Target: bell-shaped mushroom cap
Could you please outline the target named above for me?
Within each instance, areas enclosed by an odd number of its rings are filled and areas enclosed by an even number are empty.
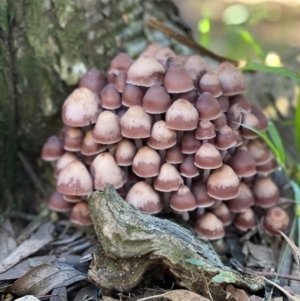
[[[224,62],[219,65],[215,71],[219,76],[223,93],[223,95],[228,96],[239,94],[241,94],[245,91],[246,87],[246,85],[244,77],[240,71],[232,64],[228,62]]]
[[[171,62],[173,59],[177,61],[175,52],[170,48],[168,47],[161,47],[157,49],[154,54],[154,58],[163,66],[168,65],[168,63],[171,59]]]
[[[95,142],[103,144],[111,144],[119,142],[122,138],[120,124],[120,118],[115,114],[110,111],[103,111],[99,116],[95,126],[92,132],[92,138],[93,138]]]
[[[110,63],[108,73],[117,75],[121,72],[127,72],[130,67],[134,62],[132,58],[130,58],[127,54],[123,53],[119,53],[118,55],[114,57]]]
[[[161,199],[158,193],[147,183],[143,181],[141,181],[132,186],[130,190],[129,190],[125,200],[130,204],[139,210],[151,214],[156,214],[160,212],[162,210],[163,206]]]
[[[189,56],[184,65],[184,67],[188,70],[195,69],[198,74],[200,78],[207,72],[210,68],[203,60],[200,55],[191,55],[193,56]]]
[[[88,205],[86,202],[82,201],[74,205],[74,206],[70,214],[70,221],[75,224],[82,226],[88,226],[92,225],[92,221],[90,215],[88,207]]]
[[[83,133],[81,129],[80,128],[76,128],[70,127],[66,130],[64,138],[64,149],[68,151],[75,152],[80,150],[83,139]]]
[[[254,228],[255,226],[256,228],[256,222],[255,215],[252,209],[250,208],[247,209],[247,210],[243,212],[238,214],[236,218],[234,223],[235,227],[244,232]]]
[[[131,106],[121,118],[120,123],[122,136],[128,138],[133,139],[148,138],[150,135],[152,123],[152,119],[150,115],[146,113],[146,112],[142,107],[138,106]]]
[[[203,120],[204,119],[209,120],[213,120],[219,117],[222,111],[219,102],[214,98],[212,94],[206,92],[202,94],[201,94],[197,101],[195,106],[197,110],[199,115],[199,119]]]
[[[267,149],[265,145],[261,143],[257,140],[250,140],[247,145],[247,148],[251,155],[254,159],[256,163],[256,165],[263,165],[271,161],[272,157],[272,153]]]
[[[230,211],[235,213],[244,212],[253,205],[255,200],[254,199],[253,193],[251,191],[245,183],[241,182],[240,185],[240,190],[239,195],[235,198],[227,201],[226,204]]]
[[[84,74],[82,78],[81,78],[78,86],[86,88],[92,91],[94,94],[98,95],[101,93],[100,92],[105,85],[105,77],[101,74],[100,70],[94,68],[90,70],[85,74]]]
[[[233,129],[237,129],[239,128],[242,121],[242,113],[243,111],[240,105],[240,104],[237,103],[231,106],[230,106],[226,114],[227,118],[227,122],[229,127]]]
[[[199,118],[198,113],[194,106],[189,102],[187,100],[181,99],[177,99],[171,106],[168,110],[167,110],[165,119],[168,128],[180,131],[188,131],[196,129],[197,127],[198,122]]]
[[[127,77],[127,73],[123,72],[121,72],[115,77],[113,85],[117,92],[122,93],[123,93],[124,89],[125,89]]]
[[[121,107],[122,103],[121,102],[121,97],[119,93],[111,83],[103,88],[100,94],[101,102],[101,106],[106,109],[111,110],[117,109],[117,108]]]
[[[182,153],[187,154],[193,154],[198,150],[201,145],[200,141],[195,138],[195,132],[194,132],[188,131],[190,132],[185,132],[182,138],[181,143],[181,147]]]
[[[137,175],[140,177],[148,178],[157,176],[159,174],[161,159],[160,155],[154,150],[151,148],[147,146],[143,146],[143,147],[139,149],[135,156],[133,160],[132,167],[132,171]]]
[[[179,164],[183,162],[185,158],[185,156],[181,151],[180,147],[178,145],[174,145],[174,146],[166,150],[166,162],[170,163],[171,164]]]
[[[48,205],[49,209],[50,209],[57,212],[66,212],[70,211],[73,207],[73,204],[68,202],[64,200],[63,195],[57,191],[53,192],[55,193],[52,193],[48,200]]]
[[[95,123],[101,110],[99,106],[100,101],[97,95],[92,92],[89,89],[81,87],[83,88],[76,88],[73,92],[65,101],[62,108],[62,119],[65,124],[72,127],[82,127],[91,124]]]
[[[199,175],[199,170],[194,164],[194,159],[192,155],[188,155],[180,165],[180,171],[182,176],[189,178],[193,178]]]
[[[106,152],[98,155],[94,160],[91,166],[95,177],[94,180],[94,185],[95,189],[102,190],[102,192],[105,188],[107,183],[109,183],[113,185],[115,189],[117,189],[123,186],[127,180],[127,176],[123,170],[118,166],[113,157],[110,153]]]
[[[154,56],[155,53],[161,48],[162,48],[162,46],[158,44],[154,43],[150,43],[146,48],[140,55],[139,57],[143,57]]]
[[[234,171],[239,177],[250,177],[256,174],[256,165],[255,161],[251,155],[248,151],[246,147],[240,147],[231,157],[228,161],[227,163]]]
[[[199,238],[207,240],[215,240],[224,237],[225,233],[223,222],[212,213],[208,212],[203,215],[199,217],[196,223],[194,228],[196,233]]]
[[[118,141],[117,147],[115,153],[115,157],[116,163],[120,166],[128,166],[132,165],[133,159],[136,153],[136,147],[134,143],[128,139],[124,138],[119,142]]]
[[[208,207],[209,207],[214,204],[214,199],[211,198],[207,193],[207,191],[206,184],[201,181],[195,182],[192,186],[191,190],[196,200],[197,207],[203,208]]]
[[[198,91],[194,90],[190,90],[190,91],[178,94],[176,95],[177,99],[184,99],[188,101],[192,104],[195,105],[196,102],[198,98]]]
[[[242,124],[248,126],[249,126],[257,130],[260,130],[260,125],[258,119],[251,113],[247,113],[249,114],[245,114],[242,118]],[[258,137],[258,135],[253,131],[243,126],[241,126],[240,130],[243,137],[247,139],[254,139]]]
[[[171,164],[169,163],[165,163],[161,166],[160,171],[158,177],[154,179],[153,185],[155,190],[160,191],[166,192],[175,191],[179,188],[182,183],[183,185],[183,180],[176,168]]]
[[[227,206],[224,202],[221,202],[219,205],[211,209],[211,212],[219,218],[223,223],[223,224],[225,227],[231,224],[232,222],[232,217],[230,212]]]
[[[227,97],[223,95],[217,98],[217,99],[220,105],[222,112],[225,113],[227,112],[230,106],[230,103],[228,97]]]
[[[242,110],[246,113],[250,113],[251,111],[251,103],[241,94],[237,94],[239,95],[235,95],[229,98],[230,103],[230,107],[231,106],[237,103],[241,106]]]
[[[197,207],[195,198],[188,187],[184,185],[181,185],[178,190],[171,195],[170,202],[170,207],[177,212],[190,211],[194,210]]]
[[[222,150],[226,150],[236,145],[237,139],[236,141],[236,136],[232,129],[229,126],[225,125],[217,132],[215,140],[215,144],[218,149]]]
[[[147,112],[151,114],[159,114],[164,113],[167,111],[171,104],[171,100],[170,96],[162,85],[154,85],[148,89],[143,98],[143,106],[146,111]]]
[[[198,168],[205,169],[214,169],[218,168],[222,166],[222,157],[220,153],[213,144],[207,143],[200,146],[200,147],[195,154],[194,158],[195,162],[194,163]]]
[[[154,57],[150,56],[148,57],[140,57],[132,64],[127,73],[127,83],[135,85],[140,86],[150,87],[156,84],[162,84],[165,72],[164,68]]]
[[[122,104],[127,107],[138,106],[142,106],[144,94],[142,88],[131,84],[126,84],[125,88],[122,95]]]
[[[239,192],[239,180],[237,176],[232,169],[232,168],[224,164],[218,169],[214,170],[208,179],[207,186],[207,191],[208,195],[215,199],[226,200],[234,198],[238,196]]]
[[[213,120],[212,121],[213,124],[215,128],[215,131],[219,131],[220,129],[226,125],[227,125],[227,119],[226,115],[222,112],[221,112],[220,116],[217,118]]]
[[[107,149],[107,145],[96,143],[92,137],[92,130],[89,130],[86,134],[82,142],[81,147],[81,152],[83,155],[90,156],[97,154],[106,150]]]
[[[199,123],[195,133],[195,138],[201,140],[207,139],[211,139],[215,137],[216,136],[215,127],[213,123],[212,123],[208,120],[201,120]]]
[[[42,150],[41,157],[44,161],[53,161],[57,160],[64,154],[63,141],[57,136],[52,136],[50,137],[49,137],[43,146]]]
[[[63,154],[56,163],[54,173],[56,178],[59,174],[70,162],[78,160],[75,154],[68,152],[67,152]]]
[[[278,187],[276,186],[270,177],[267,177],[263,178],[259,178],[255,180],[252,190],[255,197],[255,205],[264,208],[268,208],[273,206],[276,205],[279,199],[279,195],[280,195]]]
[[[183,66],[179,65],[174,65],[169,68],[165,75],[164,80],[164,86],[168,93],[181,93],[189,91],[193,89],[194,89],[194,85],[193,80],[189,73],[188,72]]]
[[[276,236],[281,234],[277,231],[285,232],[287,231],[290,225],[290,219],[288,215],[282,208],[276,206],[271,208],[270,208],[266,211],[265,215],[262,219],[262,227],[265,231],[267,234]]]
[[[159,149],[157,150],[163,149],[167,149],[175,145],[177,141],[176,138],[176,131],[170,129],[166,127],[166,122],[162,120],[158,120],[160,121],[155,122],[152,128],[150,137],[147,140],[147,144],[154,149]]]
[[[263,131],[267,130],[268,126],[268,120],[264,113],[257,107],[253,105],[251,107],[251,113],[258,119],[260,126],[260,130]]]
[[[237,143],[236,143],[235,147],[241,146],[244,142],[244,140],[240,133],[241,132],[237,129],[238,130],[233,130],[234,134],[236,135],[236,139]]]
[[[273,172],[278,168],[278,164],[275,158],[272,158],[270,161],[262,165],[256,166],[257,174],[262,175],[267,175]]]
[[[72,161],[59,173],[57,183],[57,189],[60,193],[70,195],[85,195],[91,193],[93,190],[93,185],[91,176],[84,165],[84,164],[79,161]]]
[[[212,71],[210,71],[203,75],[199,82],[199,92],[202,93],[209,92],[214,98],[221,96],[222,92],[221,85],[218,75],[214,72]]]

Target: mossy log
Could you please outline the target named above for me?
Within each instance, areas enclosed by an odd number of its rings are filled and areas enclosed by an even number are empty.
[[[189,231],[175,223],[140,212],[123,200],[117,193],[112,186],[108,185],[104,192],[94,192],[89,198],[89,207],[95,230],[100,244],[97,250],[93,255],[93,259],[88,274],[89,280],[100,287],[113,290],[124,291],[129,290],[138,284],[142,279],[144,273],[150,269],[158,266],[162,269],[168,269],[177,280],[179,285],[217,301],[226,299],[225,286],[230,283],[250,291],[255,291],[263,288],[263,281],[258,278],[252,278],[241,274],[223,265],[211,245],[197,238]],[[193,259],[195,264],[190,263],[187,259]]]
[[[0,171],[0,195],[1,203],[0,214],[7,203],[20,210],[35,212],[41,199],[41,194],[32,183],[20,159],[26,159],[30,167],[44,187],[44,196],[50,193],[54,186],[51,164],[40,161],[40,149],[48,136],[57,134],[62,124],[60,118],[60,109],[64,100],[75,86],[82,74],[90,68],[95,67],[105,71],[112,57],[121,50],[135,58],[149,42],[157,42],[163,45],[169,45],[181,52],[187,49],[159,32],[152,30],[146,26],[146,21],[149,16],[153,17],[182,33],[190,36],[190,31],[179,18],[177,9],[171,1],[147,0],[26,0],[0,0]]]

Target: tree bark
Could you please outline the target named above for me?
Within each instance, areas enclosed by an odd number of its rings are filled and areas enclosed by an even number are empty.
[[[40,160],[41,147],[49,135],[57,134],[62,124],[60,118],[60,109],[64,100],[74,87],[83,73],[90,68],[95,67],[105,71],[111,58],[121,50],[134,57],[151,41],[172,46],[177,52],[183,52],[187,49],[158,32],[147,27],[145,20],[150,16],[189,36],[191,32],[178,17],[177,8],[169,1],[147,0],[0,0],[0,162],[0,189],[1,203],[12,204],[20,210],[34,211],[41,197],[50,193],[54,183],[51,165]],[[35,182],[40,191],[36,189],[31,178],[34,173],[42,184]]]

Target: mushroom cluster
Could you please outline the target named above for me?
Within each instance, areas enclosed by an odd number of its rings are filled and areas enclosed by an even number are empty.
[[[135,61],[122,52],[111,61],[106,77],[98,69],[91,69],[81,79],[77,88],[65,101],[62,108],[62,120],[64,125],[59,136],[51,136],[43,146],[42,158],[47,161],[55,161],[55,176],[57,180],[57,190],[49,199],[49,208],[59,211],[71,211],[70,218],[72,222],[84,225],[91,224],[86,201],[87,195],[96,190],[104,190],[107,183],[112,184],[126,201],[138,209],[155,215],[163,210],[180,213],[186,221],[189,217],[188,212],[196,210],[198,217],[194,230],[201,239],[218,239],[225,235],[224,227],[233,223],[241,232],[256,227],[257,219],[251,206],[258,206],[267,209],[260,225],[269,233],[276,236],[278,230],[285,231],[289,225],[289,217],[277,204],[280,192],[269,175],[277,168],[276,160],[265,144],[249,127],[262,131],[267,130],[268,122],[264,114],[243,95],[246,86],[244,77],[236,67],[228,62],[224,62],[214,69],[207,65],[199,55],[177,55],[169,48],[151,44]]]

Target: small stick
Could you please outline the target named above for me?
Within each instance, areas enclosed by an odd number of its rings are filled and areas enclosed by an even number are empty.
[[[298,281],[300,282],[300,278],[295,277],[290,275],[280,274],[279,274],[275,272],[266,272],[268,271],[262,272],[258,272],[247,269],[244,269],[243,272],[247,274],[249,274],[255,276],[272,276],[289,280],[293,280]]]

